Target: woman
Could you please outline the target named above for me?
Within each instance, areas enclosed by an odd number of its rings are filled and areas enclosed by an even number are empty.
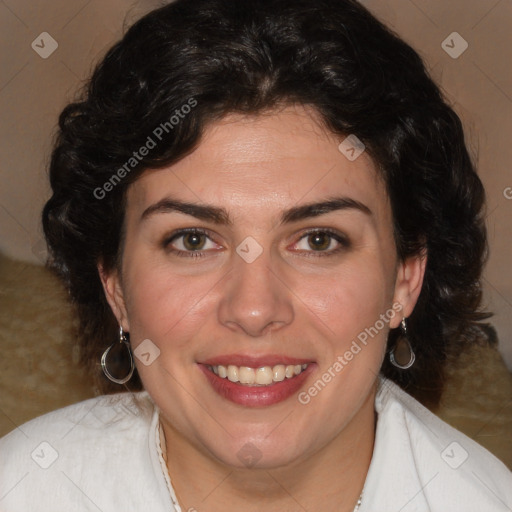
[[[97,67],[83,100],[64,109],[49,171],[53,194],[42,212],[52,265],[64,279],[78,310],[83,361],[103,380],[105,392],[132,391],[97,397],[31,421],[1,440],[0,504],[5,511],[48,510],[243,510],[402,511],[504,511],[512,509],[512,475],[500,461],[468,438],[442,422],[419,403],[435,407],[441,396],[447,362],[480,339],[480,277],[486,246],[482,212],[485,194],[465,148],[461,123],[428,76],[418,55],[353,0],[245,0],[177,0],[138,21]]]

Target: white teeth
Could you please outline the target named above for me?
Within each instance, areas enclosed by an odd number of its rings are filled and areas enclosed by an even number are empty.
[[[260,367],[255,369],[250,367],[230,365],[226,366],[220,365],[214,366],[210,366],[211,371],[221,378],[226,378],[232,382],[247,385],[252,385],[261,386],[270,385],[275,382],[282,382],[285,378],[289,379],[303,372],[308,366],[308,364],[296,365],[288,365],[280,364],[273,367],[268,366]]]
[[[249,367],[240,367],[239,370],[238,374],[239,378],[239,382],[242,384],[254,384],[255,380],[255,373],[253,369]]]
[[[271,368],[267,366],[268,367],[262,367],[257,369],[255,373],[255,381],[257,384],[264,385],[268,385],[272,383],[273,381],[273,373]]]
[[[277,365],[273,367],[273,379],[275,382],[279,382],[284,380],[285,378],[285,366],[283,365]]]
[[[238,369],[239,368],[233,365],[229,365],[227,369],[227,378],[232,382],[238,382],[239,380]]]

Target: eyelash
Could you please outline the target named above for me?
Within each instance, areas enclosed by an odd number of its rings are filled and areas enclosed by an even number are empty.
[[[208,232],[202,229],[196,228],[187,228],[179,230],[172,234],[163,241],[163,246],[166,250],[171,243],[187,234],[191,234],[204,235],[210,238]],[[170,249],[168,250],[178,257],[193,258],[198,258],[205,257],[204,251],[184,251],[177,249]]]
[[[305,238],[317,234],[325,234],[339,243],[339,247],[329,251],[302,251],[310,254],[306,257],[327,257],[335,255],[341,251],[350,247],[350,243],[347,238],[336,231],[326,228],[317,228],[304,232],[301,236],[298,241],[293,244],[296,245]],[[186,228],[175,232],[165,239],[162,245],[167,250],[171,243],[188,234],[204,235],[212,241],[208,231],[198,228]],[[204,251],[185,251],[177,249],[168,250],[178,257],[193,258],[201,258],[206,256]]]

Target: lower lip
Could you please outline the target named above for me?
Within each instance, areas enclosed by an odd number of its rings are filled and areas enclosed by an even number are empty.
[[[231,382],[226,378],[221,378],[208,369],[205,365],[199,364],[200,368],[213,388],[218,394],[234,403],[248,407],[262,407],[269,406],[284,401],[297,392],[301,387],[306,379],[313,370],[314,363],[310,363],[307,368],[298,375],[292,378],[277,382],[267,386],[249,386]]]

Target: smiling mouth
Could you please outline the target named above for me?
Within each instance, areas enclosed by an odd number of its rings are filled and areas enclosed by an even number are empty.
[[[254,368],[245,366],[227,365],[207,365],[206,368],[219,377],[244,386],[257,387],[271,386],[275,384],[295,377],[299,375],[308,368],[308,364],[288,365],[278,364],[273,366],[265,366]]]
[[[315,371],[317,366],[315,362],[311,361],[273,355],[257,358],[239,355],[232,355],[210,360],[198,365],[213,390],[223,398],[233,403],[246,407],[267,407],[285,401],[299,391],[311,374]]]

